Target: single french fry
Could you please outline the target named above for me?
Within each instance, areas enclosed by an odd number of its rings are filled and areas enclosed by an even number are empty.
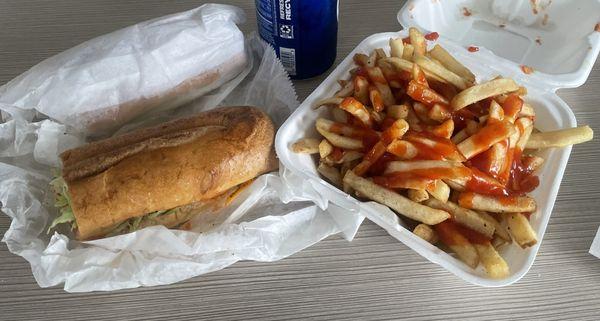
[[[525,147],[528,149],[536,149],[556,147],[563,147],[586,142],[593,139],[593,130],[588,126],[580,126],[580,127],[537,133],[532,133]]]
[[[378,58],[377,55],[376,51],[372,51],[370,55],[369,54],[369,58],[367,61],[366,67],[370,67],[369,68],[376,66],[377,58]]]
[[[412,72],[413,62],[404,58],[392,57],[388,57],[378,61],[378,65],[383,68],[383,65],[389,65],[397,70],[401,71]],[[442,83],[446,83],[446,81],[437,75],[432,73],[427,70],[422,70],[425,74],[427,79],[430,80],[437,81]],[[407,47],[405,47],[405,54],[407,51]],[[410,45],[405,45],[408,46]]]
[[[390,38],[389,42],[390,50],[390,54],[392,57],[396,57],[401,58],[403,57],[404,46],[401,38]]]
[[[437,243],[439,239],[438,238],[437,233],[433,230],[431,226],[424,224],[419,224],[414,228],[413,233],[426,241],[432,244],[433,244]]]
[[[480,260],[488,276],[495,279],[501,279],[507,277],[510,273],[508,265],[505,260],[501,257],[492,244],[488,241],[481,243],[472,243],[477,251]]]
[[[447,104],[448,102],[445,97],[436,92],[432,89],[422,84],[418,83],[413,80],[410,80],[406,92],[409,96],[415,100],[429,105],[439,103]]]
[[[475,210],[486,211],[496,213],[534,212],[536,208],[536,203],[533,198],[526,196],[491,196],[468,192],[462,192],[459,197],[459,206]]]
[[[375,135],[375,132],[368,129],[363,128],[351,125],[341,122],[335,122],[325,118],[318,118],[316,121],[317,130],[323,130],[328,131],[345,136],[349,137],[362,139],[364,137],[370,135]]]
[[[414,53],[417,55],[425,55],[427,51],[427,45],[426,40],[423,35],[418,29],[414,27],[410,27],[409,30],[409,35],[411,43],[411,44],[414,48]]]
[[[353,60],[356,65],[361,66],[366,66],[368,62],[369,58],[369,56],[365,54],[361,53],[358,53],[353,56]]]
[[[479,256],[475,248],[464,235],[460,232],[455,223],[448,220],[435,225],[434,228],[441,242],[450,248],[457,255],[460,260],[472,268],[477,267],[479,260]]]
[[[445,121],[451,119],[452,115],[448,109],[445,107],[448,105],[438,104],[440,103],[435,103],[431,108],[428,113],[429,118],[440,123]]]
[[[429,199],[429,195],[425,190],[421,189],[408,189],[407,191],[407,195],[409,199],[415,202],[420,203]]]
[[[467,169],[464,176],[470,176],[470,172],[468,170],[461,162],[453,161],[424,160],[419,160],[415,161],[393,161],[388,163],[386,167],[385,174],[396,172],[407,172],[411,171],[424,169],[425,170],[442,169],[440,168],[449,169],[457,168],[461,169]]]
[[[433,126],[429,128],[428,127],[428,131],[435,135],[435,136],[443,138],[450,139],[452,134],[454,131],[454,122],[452,119],[448,119],[441,124],[437,126]]]
[[[535,112],[532,106],[529,104],[525,102],[524,102],[520,112],[519,111],[518,117],[533,117],[535,116]]]
[[[366,127],[371,127],[373,123],[371,116],[368,109],[358,100],[351,97],[346,97],[339,106],[339,108],[343,109],[351,114],[363,123]]]
[[[295,142],[292,146],[292,151],[295,153],[310,154],[314,154],[319,153],[319,145],[320,141],[319,139],[311,138],[303,138]]]
[[[368,92],[369,82],[366,77],[360,76],[355,76],[353,81],[354,85],[353,84],[354,90],[353,97],[364,105],[369,103],[369,94]]]
[[[485,151],[495,144],[505,139],[513,133],[514,127],[510,122],[506,121],[494,122],[488,123],[476,133],[461,142],[457,146],[458,149],[465,158],[469,159]]]
[[[469,135],[466,128],[463,128],[463,129],[456,133],[451,139],[452,142],[457,145],[469,137]]]
[[[465,186],[467,180],[463,180],[449,179],[444,179],[443,181],[455,192],[461,192],[465,191],[466,187]]]
[[[384,50],[382,49],[384,48],[376,48],[375,51],[377,58],[378,59],[386,58],[387,56]]]
[[[360,149],[364,148],[363,142],[360,140],[339,135],[323,129],[318,126],[316,128],[319,133],[324,137],[333,145],[341,148],[353,150],[354,149]]]
[[[504,109],[494,100],[491,101],[489,112],[489,119],[493,119],[497,121],[501,121],[504,120]]]
[[[451,104],[454,111],[456,111],[481,100],[518,89],[518,85],[511,79],[495,79],[482,84],[476,85],[468,88],[460,92],[452,99]]]
[[[442,202],[447,202],[450,194],[450,188],[443,180],[439,179],[435,180],[434,180],[433,184],[429,184],[427,188],[426,189],[428,193],[436,199]]]
[[[369,77],[372,82],[377,88],[381,94],[384,104],[387,106],[395,104],[395,100],[388,83],[383,74],[382,70],[378,67],[373,67],[371,68],[366,68],[367,73]],[[380,60],[388,59],[384,58]]]
[[[502,107],[504,112],[504,119],[514,123],[524,104],[523,100],[518,95],[514,94],[510,94],[508,95],[503,95],[503,97],[506,97],[502,103]]]
[[[502,238],[496,235],[492,240],[491,243],[497,251],[498,250],[511,243],[509,242],[508,242]]]
[[[327,165],[323,163],[320,163],[317,169],[317,171],[338,188],[342,186],[342,177],[339,170],[337,168]]]
[[[412,176],[417,176],[433,180],[440,179],[467,179],[471,177],[471,170],[458,162],[438,161],[431,161],[428,160],[424,161],[392,161],[387,164],[384,174],[399,173],[405,173]]]
[[[338,108],[335,108],[331,109],[332,118],[337,122],[340,123],[347,123],[348,119],[348,114],[343,110]]]
[[[473,83],[475,82],[475,75],[467,68],[463,65],[444,49],[440,45],[436,44],[429,53],[432,57],[438,61],[449,70],[467,80],[468,82]]]
[[[520,118],[515,121],[515,127],[519,130],[520,134],[520,136],[518,140],[517,139],[516,147],[519,152],[523,151],[529,139],[533,129],[533,123],[531,119],[522,117],[524,118]]]
[[[533,155],[526,155],[522,157],[522,163],[524,167],[528,173],[532,173],[538,170],[544,162],[544,159],[541,157]]]
[[[382,141],[378,141],[369,151],[362,160],[353,170],[357,176],[363,176],[368,170],[386,151],[386,144]]]
[[[324,158],[328,156],[332,153],[333,149],[333,145],[326,140],[327,139],[322,139],[318,146],[318,148],[319,154],[321,158]]]
[[[502,239],[507,243],[511,243],[512,241],[510,235],[504,226],[497,220],[489,214],[487,212],[477,211],[476,212],[478,215],[484,219],[488,221],[488,223],[494,226],[494,235]]]
[[[459,161],[461,162],[466,160],[462,154],[460,153],[455,144],[448,139],[437,137],[424,136],[424,135],[417,133],[408,133],[404,139],[412,143],[419,145],[419,154],[423,153],[425,155],[430,159],[445,159],[453,161]],[[410,112],[408,120],[411,129],[418,130],[414,127],[419,127],[418,123],[414,125],[410,122]]]
[[[437,123],[428,117],[429,110],[430,109],[423,104],[419,102],[414,102],[413,107],[413,109],[415,113],[421,122],[428,125],[433,125]]]
[[[504,141],[496,143],[486,152],[488,157],[487,172],[494,175],[498,175],[502,169],[505,163],[505,158],[508,152],[508,141],[504,139]]]
[[[420,66],[416,63],[413,63],[412,74],[412,80],[416,81],[416,82],[428,87],[429,87],[426,77],[423,71]]]
[[[411,44],[405,44],[404,47],[402,58],[408,61],[411,61],[414,53],[414,46]]]
[[[414,62],[420,66],[424,69],[429,71],[435,74],[446,81],[446,82],[450,83],[460,90],[466,89],[468,85],[467,81],[458,75],[447,69],[443,66],[435,63],[425,56],[415,55]]]
[[[525,248],[533,246],[537,243],[537,237],[535,232],[531,226],[526,216],[521,213],[511,213],[504,216],[507,223],[507,228],[510,234],[514,240],[521,248]]]
[[[313,109],[317,109],[322,106],[326,106],[330,105],[336,106],[340,104],[343,100],[343,98],[339,97],[331,97],[323,99],[322,99],[318,101],[313,105]]]
[[[422,190],[426,189],[433,184],[434,180],[420,177],[408,176],[400,173],[398,174],[393,174],[381,176],[377,176],[373,177],[373,182],[381,186],[392,189],[409,189]]]
[[[352,81],[348,81],[348,82],[344,84],[342,88],[336,92],[334,96],[337,97],[344,98],[350,96],[354,93],[354,82]]]
[[[384,109],[384,104],[381,93],[379,91],[375,86],[370,85],[369,88],[369,96],[371,104],[371,105],[375,111],[380,112]]]
[[[386,108],[387,115],[395,119],[403,119],[407,118],[408,112],[408,106],[406,105],[391,105]]]
[[[405,216],[420,222],[430,225],[435,225],[449,218],[450,215],[446,211],[436,210],[412,201],[401,195],[378,185],[371,181],[356,175],[352,171],[348,171],[344,177],[343,181],[360,193],[370,199],[385,205]]]
[[[395,140],[387,147],[387,151],[392,154],[403,160],[408,160],[413,158],[417,156],[418,152],[417,148],[411,143],[407,141],[399,140]]]
[[[475,231],[480,233],[488,238],[492,237],[496,228],[476,212],[468,209],[463,208],[452,202],[443,202],[434,198],[431,198],[426,200],[424,204],[433,208],[443,210],[451,214],[453,219],[458,223]]]
[[[391,143],[395,140],[400,139],[407,132],[409,128],[409,124],[403,119],[398,119],[393,122],[389,127],[382,132],[381,136],[381,140],[386,146]]]

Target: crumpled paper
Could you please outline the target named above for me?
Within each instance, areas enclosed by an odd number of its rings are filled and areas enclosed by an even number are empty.
[[[172,109],[190,101],[234,78],[245,67],[247,58],[244,54],[244,35],[235,25],[246,20],[242,10],[233,6],[214,4],[207,4],[194,9],[142,22],[87,41],[41,62],[0,88],[0,103],[16,106],[22,109],[33,109],[59,122],[73,126],[79,131],[95,136],[110,134],[112,130],[137,117],[154,111]]]
[[[31,265],[33,275],[41,288],[64,283],[64,290],[71,292],[106,291],[127,288],[168,284],[224,268],[240,260],[275,261],[293,254],[331,235],[341,232],[346,239],[351,240],[364,218],[360,215],[354,215],[320,198],[317,191],[308,184],[299,183],[300,179],[282,167],[279,174],[267,174],[258,178],[227,207],[212,215],[201,215],[194,219],[191,231],[170,230],[158,225],[128,234],[94,241],[80,242],[70,238],[70,233],[46,235],[47,227],[56,214],[48,184],[52,177],[51,169],[60,165],[58,154],[67,149],[83,144],[85,135],[72,127],[50,119],[41,119],[38,110],[0,104],[0,110],[3,121],[0,125],[0,194],[1,210],[13,220],[2,240],[11,252],[24,257]],[[255,35],[250,35],[246,41],[248,64],[239,75],[222,86],[191,103],[172,111],[159,113],[121,127],[119,133],[223,105],[255,105],[264,109],[279,126],[298,104],[293,87],[273,50]]]
[[[589,253],[599,258],[600,258],[600,227],[592,243],[590,248]]]

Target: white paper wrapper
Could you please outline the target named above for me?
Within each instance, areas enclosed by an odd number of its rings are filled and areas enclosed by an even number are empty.
[[[69,124],[79,131],[94,135],[105,134],[140,115],[159,110],[172,109],[214,89],[238,75],[246,64],[243,35],[236,25],[245,19],[242,10],[232,6],[209,4],[188,11],[146,21],[90,40],[43,61],[0,88],[0,102],[24,109],[34,109],[47,116],[64,124]]]
[[[600,258],[600,227],[594,239],[590,248],[589,253],[599,258]]]
[[[330,235],[341,232],[349,241],[354,236],[363,219],[361,215],[353,215],[327,202],[310,184],[306,184],[284,169],[278,174],[267,174],[258,178],[227,207],[211,215],[200,215],[193,220],[191,231],[170,230],[160,226],[151,227],[129,234],[87,242],[79,242],[69,238],[70,232],[46,234],[47,227],[56,214],[48,184],[51,179],[51,168],[60,166],[58,154],[67,149],[83,144],[85,133],[54,120],[39,118],[38,110],[0,104],[3,122],[0,126],[0,200],[3,212],[12,218],[11,226],[2,239],[11,252],[21,256],[30,262],[34,277],[40,286],[45,287],[64,283],[64,289],[71,292],[102,291],[172,283],[223,268],[240,260],[275,261],[295,253]],[[293,87],[272,49],[253,35],[246,40],[247,65],[239,75],[215,90],[189,104],[172,111],[155,114],[122,127],[119,132],[191,114],[220,105],[255,105],[265,109],[279,126],[298,104]],[[134,56],[148,54],[138,51]],[[29,77],[35,76],[30,70]]]

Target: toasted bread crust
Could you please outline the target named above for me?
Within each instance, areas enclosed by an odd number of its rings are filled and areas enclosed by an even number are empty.
[[[178,120],[94,143],[63,153],[64,177],[67,182],[78,227],[78,238],[87,239],[99,236],[109,228],[129,218],[141,216],[154,211],[164,210],[212,198],[237,185],[277,167],[273,146],[274,128],[268,116],[255,107],[225,107],[202,113],[190,118]]]

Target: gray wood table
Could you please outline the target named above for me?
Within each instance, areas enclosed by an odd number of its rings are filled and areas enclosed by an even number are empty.
[[[369,222],[364,223],[354,241],[350,243],[335,235],[293,256],[275,263],[241,262],[223,270],[168,286],[119,291],[111,293],[67,294],[59,287],[42,289],[38,287],[25,260],[9,253],[4,243],[0,244],[0,320],[157,319],[225,320],[240,319],[453,319],[600,320],[600,260],[587,253],[600,222],[599,159],[600,139],[592,142],[574,148],[540,252],[530,272],[519,283],[503,288],[481,288],[468,284],[426,260],[388,235],[384,230]],[[202,1],[66,0],[0,0],[0,83],[6,82],[41,60],[91,38],[143,20],[199,6]],[[366,1],[343,0],[340,7],[338,61],[365,37],[373,33],[400,30],[395,16],[403,1],[377,1],[376,5]],[[586,84],[578,89],[561,90],[559,94],[573,108],[579,122],[600,130],[600,62],[596,64]],[[248,14],[248,22],[242,27],[245,32],[256,30],[253,1],[223,1],[241,6]],[[325,77],[295,82],[301,100],[309,94]],[[0,231],[5,232],[11,222],[6,216],[0,215]]]

